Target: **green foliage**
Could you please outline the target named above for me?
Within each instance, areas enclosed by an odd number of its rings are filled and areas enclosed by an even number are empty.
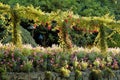
[[[84,52],[85,51],[81,51],[81,53],[80,51],[78,55],[77,53],[77,58],[80,59],[84,58],[86,55]]]
[[[52,73],[50,71],[46,71],[45,74],[45,80],[52,80]]]
[[[92,33],[90,33],[86,31],[78,30],[79,31],[75,30],[71,30],[70,35],[72,38],[71,37],[73,44],[74,44],[78,46],[83,46],[84,47],[88,46],[92,46],[94,42],[94,40],[96,37],[97,33],[95,34],[91,32]]]
[[[21,4],[19,5],[23,5],[27,6],[32,4],[32,5],[36,7],[40,6],[40,8],[44,11],[48,12],[55,11],[59,9],[63,11],[68,10],[72,10],[73,12],[82,16],[102,16],[108,13],[112,14],[113,16],[114,14],[117,20],[120,19],[120,4],[119,0],[98,0],[100,1],[96,0],[63,0],[65,1],[61,0],[21,0],[23,1],[17,0],[10,0],[8,1],[4,0],[0,0],[2,2],[6,4],[8,4],[12,6],[16,4],[17,3]]]
[[[37,46],[37,45],[34,39],[32,37],[28,31],[21,27],[21,37],[22,37],[22,42],[23,42],[23,44],[31,44],[32,46],[34,46],[34,47]],[[4,39],[2,39],[2,42],[4,44],[12,42],[12,35],[10,34],[9,35],[6,35],[7,37],[5,37]],[[1,36],[3,32],[1,32]],[[5,35],[4,36],[5,36]]]
[[[115,13],[115,16],[117,20],[120,20],[120,1],[119,0],[115,0],[117,1],[117,4],[116,4],[114,9],[113,9]]]
[[[26,61],[23,63],[23,67],[22,68],[24,72],[30,72],[32,69],[33,68],[32,61],[27,61],[29,60]]]
[[[19,49],[15,48],[14,50],[14,54],[15,58],[21,57],[23,55],[21,51]]]
[[[100,43],[100,48],[102,53],[105,53],[107,49],[106,37],[104,27],[106,26],[102,25],[101,24],[99,33],[100,35],[100,41],[99,45]]]
[[[109,38],[107,40],[108,47],[120,47],[120,36],[119,38],[120,34],[117,32],[115,33]]]
[[[98,51],[97,48],[90,49],[86,48],[78,48],[80,47],[73,48],[73,50],[72,54],[67,54],[66,56],[66,53],[62,51],[62,48],[55,46],[47,48],[40,47],[28,48],[22,48],[14,47],[14,49],[12,44],[12,48],[10,44],[6,45],[1,45],[0,43],[0,54],[2,54],[4,55],[0,55],[0,66],[2,66],[3,66],[1,70],[1,67],[0,68],[0,72],[4,72],[4,68],[9,72],[13,71],[16,72],[29,72],[35,70],[39,72],[44,71],[42,72],[46,71],[45,66],[48,68],[52,66],[53,69],[52,70],[53,74],[55,71],[55,75],[52,75],[57,77],[56,73],[58,73],[58,76],[59,74],[61,78],[68,78],[73,74],[76,79],[74,80],[78,80],[82,78],[80,77],[84,78],[84,75],[89,74],[89,72],[90,72],[90,79],[88,80],[101,80],[101,75],[102,77],[102,78],[111,77],[109,78],[115,77],[115,75],[112,71],[112,69],[114,69],[112,66],[118,64],[120,63],[120,62],[116,61],[118,60],[120,56],[118,57],[120,49],[109,49],[108,54],[110,50],[113,55],[109,54],[108,55],[107,59],[98,57],[96,54],[93,56],[96,56],[96,60],[93,62],[90,58],[89,60],[89,55],[94,54],[93,52],[99,53],[99,49]],[[48,79],[51,77],[51,72],[47,72],[45,74],[47,80]],[[83,51],[85,55],[81,58],[83,59],[78,59],[79,57],[80,51]],[[81,70],[86,70],[86,69],[88,70],[86,72],[83,72],[83,76]],[[56,60],[61,60],[62,61],[61,63],[58,61],[57,63]],[[36,51],[38,48],[40,52]],[[96,68],[95,67],[95,65],[96,66],[101,66]],[[34,52],[30,53],[30,50],[32,51]],[[105,66],[109,67],[109,68],[105,68]],[[37,60],[36,58],[35,56],[37,56]],[[108,63],[110,62],[114,62],[112,63]],[[102,65],[104,65],[104,69],[103,67]],[[54,69],[58,69],[57,71]],[[57,58],[55,57],[58,56]],[[90,71],[88,72],[89,69]],[[60,53],[61,51],[61,55]],[[27,56],[26,54],[27,52]],[[75,68],[76,66],[76,70]],[[111,69],[109,69],[110,67]],[[91,68],[92,70],[91,72]],[[75,76],[74,74],[75,72]],[[23,53],[24,52],[26,53]],[[115,53],[116,52],[118,53]],[[26,55],[23,55],[24,54]],[[23,59],[24,58],[26,59]],[[74,62],[76,63],[73,63]],[[119,66],[118,67],[119,69]],[[115,62],[115,64],[114,63]]]
[[[70,75],[70,70],[63,67],[60,68],[61,77],[66,78],[68,78]]]
[[[29,6],[25,7],[26,6],[21,6],[18,4],[17,4],[14,6],[5,5],[1,3],[0,9],[1,7],[1,12],[5,14],[6,14],[7,11],[7,15],[8,14],[10,18],[12,23],[11,23],[12,25],[10,26],[13,26],[12,31],[13,29],[12,33],[13,31],[12,35],[13,35],[12,37],[14,44],[20,45],[22,43],[21,36],[20,28],[19,27],[20,19],[23,18],[23,19],[26,18],[31,20],[31,19],[35,21],[38,19],[40,20],[40,24],[41,23],[43,22],[43,26],[46,22],[49,22],[54,19],[58,22],[57,28],[61,29],[62,27],[61,32],[63,35],[63,39],[64,43],[62,44],[65,44],[66,43],[69,48],[71,47],[71,43],[69,39],[69,35],[67,34],[70,32],[66,32],[68,28],[72,26],[74,24],[79,26],[80,27],[82,26],[87,28],[87,30],[91,29],[91,26],[95,26],[99,27],[98,28],[101,26],[97,26],[98,25],[101,25],[102,22],[102,24],[106,23],[107,25],[111,23],[114,24],[116,24],[112,15],[112,19],[111,16],[110,18],[108,13],[107,15],[100,17],[92,17],[91,13],[89,12],[91,17],[81,17],[81,19],[82,20],[77,22],[76,20],[80,18],[79,16],[74,16],[72,12],[70,11],[63,12],[61,11],[53,12],[49,13],[45,13],[40,10],[39,7],[35,8],[33,6]],[[83,40],[79,39],[82,38],[82,36],[76,35],[78,37],[73,39],[75,40],[77,39],[81,40],[81,44],[82,43],[85,42],[85,43],[89,42],[87,43],[92,43],[93,41],[90,36],[91,35],[87,34],[87,40],[83,37]],[[104,35],[104,30],[101,29],[103,28],[100,28],[100,35],[98,35],[99,38],[100,40],[98,41],[100,43],[102,44],[102,47],[105,43],[101,43],[102,42],[101,40],[104,40],[106,39],[101,39],[100,38],[101,37],[105,38],[103,37]],[[69,19],[69,25],[65,25],[64,22],[65,19]],[[95,1],[93,0],[86,0],[87,3],[83,4],[85,5],[85,4],[89,3],[90,5],[91,1]],[[89,5],[86,5],[86,7],[90,8],[93,6]],[[69,16],[73,16],[73,18],[68,18]],[[105,45],[104,46],[101,50],[104,49],[105,51]],[[85,2],[81,0],[83,3]],[[91,23],[93,20],[93,24]],[[85,36],[85,34],[82,35]],[[51,38],[51,36],[48,37]],[[101,32],[102,30],[103,32]],[[79,1],[78,2],[79,4]],[[37,18],[38,17],[40,18]]]
[[[88,58],[92,61],[93,61],[97,58],[99,54],[95,52],[91,53],[93,54],[88,54]]]
[[[82,77],[82,72],[78,70],[75,70],[75,80],[80,80]]]
[[[88,33],[84,31],[78,31],[80,32],[73,30],[70,32],[70,36],[71,34],[73,44],[78,45],[76,46],[80,46],[87,47],[85,46],[89,47],[87,46],[93,46],[94,43],[98,43],[96,42],[100,39],[96,36],[99,36],[98,33],[93,33],[95,32],[89,33]],[[118,36],[120,36],[119,32],[113,29],[107,27],[106,29],[105,27],[106,39],[106,40],[108,47],[120,47],[120,37]],[[116,29],[119,30],[119,28]]]
[[[101,6],[101,5],[100,1],[94,0],[81,0],[79,3],[79,5],[82,5],[78,7],[77,11],[79,15],[80,14],[82,16],[102,16],[108,13],[109,11],[107,7],[105,6]]]
[[[81,68],[83,71],[87,69],[88,67],[88,63],[84,61],[82,61],[81,64]]]
[[[29,56],[31,54],[31,50],[27,48],[23,48],[22,50],[22,54],[25,56]]]
[[[0,19],[0,41],[3,42],[1,41],[5,40],[5,38],[9,37],[9,35],[11,31],[11,26],[9,22],[8,16],[6,15],[1,14]]]
[[[103,72],[103,76],[107,78],[109,77],[110,78],[115,77],[115,73],[111,70],[113,69],[108,68],[107,66]]]
[[[22,39],[21,41],[22,37],[21,39],[21,33],[20,26],[19,28],[17,24],[16,26],[13,27],[12,36],[12,40],[13,44],[14,44],[19,47],[23,46],[21,45],[22,43]]]
[[[93,69],[90,74],[89,76],[89,80],[101,80],[102,78],[102,71],[99,69]]]
[[[6,71],[4,67],[2,67],[4,66],[0,67],[0,79],[3,80],[7,80]]]
[[[71,49],[72,48],[72,44],[69,38],[68,29],[67,28],[68,26],[66,22],[64,21],[62,26],[61,29],[62,27],[61,31],[60,38],[59,38],[61,42],[60,41],[60,45],[63,49],[64,52],[66,49]]]
[[[10,14],[11,23],[13,27],[12,30],[13,30],[12,33],[12,38],[13,44],[15,44],[17,46],[21,47],[22,45],[21,46],[22,42],[21,35],[20,31],[21,31],[19,27],[20,23],[20,18],[34,19],[39,16],[39,18],[42,13],[41,11],[36,8],[35,8],[32,6],[25,7],[23,6],[19,6],[19,4],[15,4],[17,5],[11,7],[11,6],[0,3],[0,9],[2,10],[0,10],[2,13],[6,13],[6,11],[9,16]]]
[[[28,31],[25,29],[21,27],[21,31],[22,31],[21,35],[23,44],[30,44],[35,47],[36,46],[37,46],[36,42],[35,41]]]
[[[12,34],[13,32],[12,37],[13,43],[18,46],[21,46],[21,42],[22,44],[21,39],[21,38],[19,30],[17,27],[19,24],[19,17],[17,11],[12,8],[11,9],[9,5],[5,5],[1,3],[0,4],[1,12],[4,13],[8,12],[6,13],[10,14],[13,27],[12,31],[13,29]]]

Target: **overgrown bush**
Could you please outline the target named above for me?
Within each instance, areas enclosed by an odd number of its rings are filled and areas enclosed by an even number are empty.
[[[30,33],[31,32],[29,32],[25,29],[21,27],[22,34],[21,32],[22,40],[23,44],[31,44],[33,46],[37,46],[36,42],[35,41],[32,37]],[[4,44],[12,42],[12,35],[9,33],[8,35],[4,34],[2,34],[3,32],[4,31],[0,32],[2,35],[7,36],[3,39],[2,40],[3,45]],[[0,37],[3,38],[1,35]],[[5,30],[6,30],[6,29],[5,28]]]
[[[29,33],[26,29],[22,28],[21,27],[22,34],[21,32],[22,40],[23,44],[31,44],[33,46],[37,46],[36,42],[35,41],[31,35],[30,32]]]

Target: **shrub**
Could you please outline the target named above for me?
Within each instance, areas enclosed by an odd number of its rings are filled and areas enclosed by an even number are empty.
[[[31,35],[30,35],[29,31],[28,31],[25,29],[21,27],[22,35],[21,33],[22,39],[23,44],[30,44],[35,47],[36,46],[37,46],[36,42],[35,41]]]
[[[113,34],[115,35],[111,35],[113,36],[109,39],[108,37],[107,44],[108,42],[108,47],[120,47],[120,36],[119,38],[120,34],[118,33]]]
[[[21,64],[21,68],[23,72],[30,72],[32,69],[33,68],[32,61],[27,61],[29,60],[25,61],[24,61],[22,66]]]
[[[0,80],[7,80],[6,71],[4,67],[0,67]]]
[[[36,42],[35,41],[32,37],[28,31],[21,27],[22,34],[21,32],[22,40],[23,44],[31,44],[33,46],[37,46]],[[7,37],[2,40],[3,45],[4,44],[12,42],[12,35],[10,33]]]
[[[89,80],[102,80],[102,71],[99,69],[93,69],[90,74],[89,76]]]

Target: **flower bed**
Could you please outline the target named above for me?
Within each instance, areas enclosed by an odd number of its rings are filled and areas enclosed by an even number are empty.
[[[65,78],[69,80],[68,78],[70,78],[72,73],[74,73],[74,76],[75,80],[77,80],[85,77],[84,74],[84,72],[88,71],[89,73],[89,80],[95,80],[92,78],[94,74],[96,80],[104,78],[113,77],[113,79],[116,75],[113,71],[113,70],[116,71],[120,69],[120,49],[118,48],[109,48],[107,52],[107,56],[105,57],[101,54],[99,49],[95,47],[94,47],[90,49],[86,48],[82,48],[74,46],[71,51],[72,52],[63,52],[63,49],[59,47],[54,45],[55,46],[45,48],[41,47],[36,47],[34,48],[29,45],[25,45],[21,48],[17,48],[13,45],[4,45],[0,44],[0,74],[4,75],[5,76],[7,74],[13,76],[13,74],[20,75],[18,74],[22,75],[22,73],[26,74],[27,75],[31,74],[31,75],[35,72],[43,72],[43,74],[45,74],[50,77],[51,76],[51,72],[58,75],[62,78]],[[47,80],[50,80],[48,79],[50,78],[46,77]],[[12,72],[12,74],[10,73],[7,72]],[[5,73],[6,72],[8,73]],[[30,74],[27,74],[28,73]]]

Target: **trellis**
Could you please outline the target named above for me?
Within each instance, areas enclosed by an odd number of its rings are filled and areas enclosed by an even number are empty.
[[[18,46],[21,46],[22,43],[21,38],[19,24],[20,24],[20,20],[21,18],[25,18],[34,20],[37,24],[40,24],[45,25],[47,21],[47,23],[49,23],[53,20],[57,21],[57,26],[53,29],[51,30],[56,30],[56,29],[60,31],[60,33],[58,34],[60,38],[60,44],[63,48],[64,49],[70,49],[72,46],[71,42],[69,38],[69,31],[73,26],[77,26],[79,28],[86,28],[87,30],[91,30],[98,29],[99,31],[99,32],[96,38],[94,43],[98,43],[102,53],[106,53],[107,45],[106,39],[109,37],[109,38],[116,32],[120,33],[120,21],[115,21],[113,15],[111,18],[108,13],[107,15],[100,17],[81,17],[78,15],[74,15],[72,11],[62,11],[58,10],[57,12],[46,13],[41,11],[39,8],[40,7],[34,8],[33,6],[29,6],[25,7],[26,6],[21,6],[18,4],[15,5],[17,6],[12,7],[8,5],[0,3],[0,11],[2,15],[6,15],[5,14],[9,15],[10,19],[11,19],[12,29],[13,30],[12,35],[13,43]],[[107,27],[114,30],[113,34],[112,32],[107,38],[105,35],[106,33],[104,29],[106,27]]]

